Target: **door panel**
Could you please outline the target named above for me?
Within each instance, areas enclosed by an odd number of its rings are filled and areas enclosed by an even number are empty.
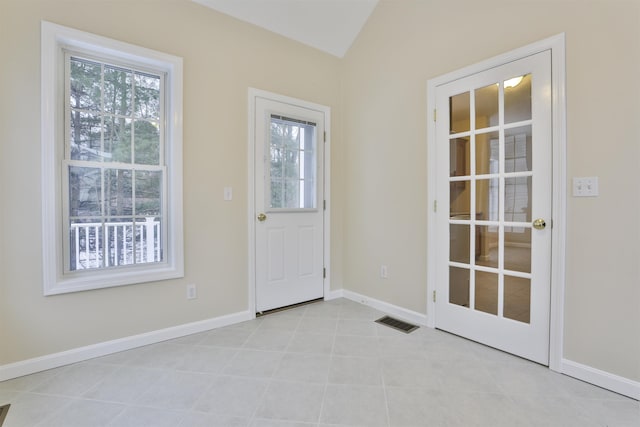
[[[450,246],[437,254],[437,277],[436,326],[440,328],[544,364],[548,363],[549,334],[551,229],[534,229],[533,220],[540,218],[551,224],[551,75],[550,52],[546,51],[439,86],[436,93],[437,111],[449,111],[449,115],[439,113],[436,128],[438,165],[450,165],[437,171],[437,200],[448,201],[448,208],[440,208],[436,216],[438,243]]]
[[[260,312],[322,297],[324,293],[323,270],[324,218],[322,206],[323,194],[323,150],[324,116],[322,112],[258,97],[256,101],[255,126],[255,184],[256,298],[256,310]]]

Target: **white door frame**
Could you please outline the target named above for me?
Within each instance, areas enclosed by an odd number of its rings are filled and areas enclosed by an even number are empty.
[[[323,250],[324,264],[326,274],[323,280],[324,292],[324,300],[329,299],[330,285],[330,229],[330,170],[331,112],[330,107],[250,87],[248,91],[248,210],[248,305],[251,316],[255,318],[256,308],[255,296],[256,292],[256,275],[255,264],[256,258],[255,217],[255,111],[257,98],[262,98],[322,112],[324,114],[325,138],[323,149],[324,160],[323,165],[324,170],[323,177],[325,208],[323,212],[324,222]]]
[[[566,215],[566,105],[565,34],[563,33],[478,63],[429,80],[427,88],[427,147],[428,187],[427,192],[430,209],[436,208],[436,129],[434,118],[436,99],[435,93],[438,86],[547,50],[551,50],[552,108],[552,239],[551,278],[549,369],[560,372],[563,350],[565,267]],[[433,255],[437,250],[435,215],[431,215],[431,209],[427,218],[427,311],[427,325],[435,328],[436,308],[432,295],[436,288],[436,259]]]

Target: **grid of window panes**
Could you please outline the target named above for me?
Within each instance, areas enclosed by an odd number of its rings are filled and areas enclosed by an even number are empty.
[[[316,154],[316,124],[295,119],[271,115],[270,128],[269,148],[270,156],[269,205],[271,209],[311,209],[316,208],[316,173],[317,169]]]
[[[163,96],[164,77],[162,73],[153,73],[143,70],[67,53],[66,58],[66,134],[65,167],[67,190],[65,228],[68,238],[65,250],[65,264],[68,271],[108,268],[163,261],[164,195],[163,116]]]
[[[533,130],[531,94],[531,74],[495,83],[450,97],[449,134],[450,172],[449,176],[450,206],[449,303],[526,323],[530,321],[531,266],[532,158]]]

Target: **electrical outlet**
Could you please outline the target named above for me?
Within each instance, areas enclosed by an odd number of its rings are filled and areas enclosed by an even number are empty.
[[[384,279],[387,279],[388,277],[388,268],[386,265],[382,265],[380,269],[380,277]]]
[[[197,289],[195,284],[188,284],[186,288],[186,298],[189,300],[198,298],[197,297]]]

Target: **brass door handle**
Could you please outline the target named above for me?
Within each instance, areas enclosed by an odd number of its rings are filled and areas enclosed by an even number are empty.
[[[534,228],[538,230],[541,230],[545,228],[546,226],[546,221],[543,219],[539,218],[539,219],[534,220],[533,225]]]
[[[260,213],[259,215],[258,213],[257,219],[261,222],[265,221],[267,218],[266,214],[262,213]]]

